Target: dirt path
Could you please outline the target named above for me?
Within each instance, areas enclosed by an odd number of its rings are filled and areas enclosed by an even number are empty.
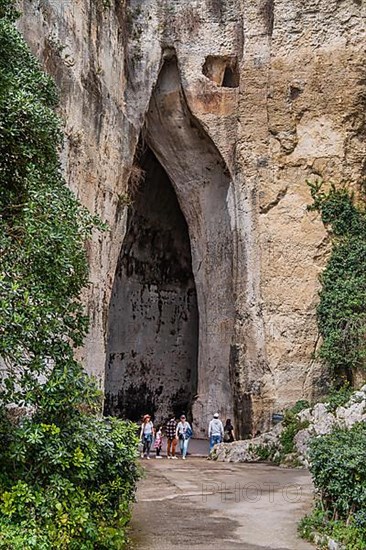
[[[290,470],[263,464],[233,464],[212,462],[202,458],[192,457],[185,461],[157,460],[144,461],[146,475],[139,485],[132,523],[132,547],[136,550],[252,550],[268,549],[289,550],[309,550],[315,548],[297,537],[297,521],[311,508],[312,496],[312,487],[309,473],[303,470]]]

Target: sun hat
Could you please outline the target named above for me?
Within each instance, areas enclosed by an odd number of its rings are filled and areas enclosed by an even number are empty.
[[[144,421],[148,419],[149,418],[150,420],[151,416],[149,414],[145,414],[147,415],[144,415],[143,420]]]
[[[213,417],[215,418],[219,418],[219,413],[217,412],[215,413],[214,413]]]

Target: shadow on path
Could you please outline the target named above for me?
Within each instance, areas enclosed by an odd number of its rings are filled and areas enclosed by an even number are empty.
[[[292,550],[308,550],[315,547],[297,537],[297,521],[310,510],[312,501],[312,487],[310,475],[306,470],[280,468],[265,464],[239,464],[211,462],[201,458],[191,457],[184,462],[180,459],[176,461],[158,460],[143,461],[147,474],[139,485],[131,527],[132,549],[137,550],[257,550],[261,549]]]

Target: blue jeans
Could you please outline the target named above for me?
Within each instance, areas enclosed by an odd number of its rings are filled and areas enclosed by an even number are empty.
[[[221,443],[222,441],[221,435],[212,435],[210,438],[210,453],[214,446],[215,445]]]
[[[189,438],[185,439],[179,439],[180,446],[180,450],[183,457],[186,457],[187,452],[189,443]]]
[[[148,434],[143,436],[143,454],[146,454],[146,456],[149,456],[153,438],[152,434]]]

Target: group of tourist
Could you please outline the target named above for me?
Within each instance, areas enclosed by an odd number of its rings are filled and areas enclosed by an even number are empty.
[[[157,459],[162,459],[161,454],[164,436],[167,440],[166,449],[166,454],[168,459],[177,459],[176,452],[177,444],[179,440],[180,452],[183,460],[185,460],[187,455],[189,443],[193,433],[191,426],[183,413],[178,421],[173,414],[164,429],[160,425],[156,431],[154,425],[149,414],[145,414],[142,420],[140,435],[140,440],[142,444],[141,458],[145,458],[150,459],[150,453],[153,442]],[[233,426],[230,419],[226,420],[225,427],[219,417],[219,413],[215,413],[209,424],[208,431],[210,453],[215,444],[223,442],[231,442],[235,440],[235,435]]]

